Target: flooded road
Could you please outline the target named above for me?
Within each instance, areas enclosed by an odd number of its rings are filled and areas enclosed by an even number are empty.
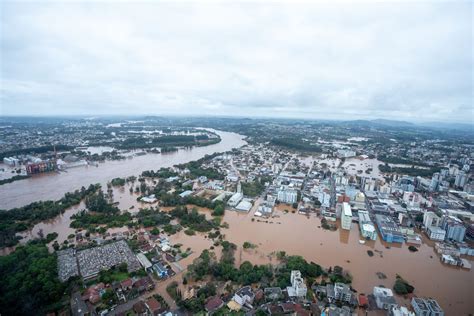
[[[278,217],[267,219],[253,217],[252,213],[243,214],[227,210],[221,222],[229,223],[229,229],[220,229],[225,239],[237,245],[235,256],[237,267],[246,260],[256,264],[277,263],[276,252],[283,251],[290,255],[301,255],[307,260],[320,264],[325,268],[337,265],[341,266],[353,276],[353,287],[361,293],[371,293],[374,286],[382,285],[392,289],[397,273],[415,287],[415,295],[435,298],[443,308],[447,315],[466,315],[474,310],[474,303],[471,297],[474,290],[474,270],[469,271],[459,268],[443,265],[433,248],[433,243],[425,238],[418,252],[409,252],[407,244],[387,244],[379,238],[375,241],[366,241],[364,245],[359,243],[360,237],[358,225],[354,223],[351,231],[340,230],[330,231],[322,230],[320,219],[312,215],[310,217],[283,211],[285,208],[291,210],[291,206],[280,205],[275,213]],[[53,232],[58,232],[58,243],[64,241],[74,230],[69,228],[70,216],[84,207],[80,204],[67,210],[64,214],[52,220],[35,225],[32,231],[22,234],[26,237],[22,242],[36,236],[41,228],[44,235]],[[206,238],[207,234],[199,233],[190,237],[182,231],[169,237],[172,244],[181,243],[183,250],[190,247],[193,253],[178,263],[185,269],[203,250],[212,248],[213,241]],[[119,202],[119,209],[126,210],[133,205],[132,213],[148,205],[136,201],[137,195],[128,193],[128,185],[124,188],[114,188],[114,200]],[[258,246],[254,249],[245,250],[242,246],[246,240]],[[399,304],[409,305],[409,300],[402,297],[396,297]],[[200,212],[211,218],[209,209],[197,208]],[[386,275],[387,279],[379,279],[376,272],[381,272]],[[167,282],[158,286],[160,292],[164,292]],[[221,247],[213,250],[219,259]],[[366,251],[371,249],[375,254],[370,258]],[[180,284],[183,273],[175,278]],[[172,208],[161,208],[165,211]]]
[[[251,221],[252,214],[239,214],[227,211],[223,220],[229,224],[230,228],[221,232],[226,235],[226,239],[238,245],[238,252],[242,256],[236,255],[236,265],[246,260],[260,264],[269,263],[276,258],[268,256],[277,251],[285,251],[291,255],[300,255],[309,261],[313,261],[326,268],[337,265],[341,266],[353,276],[353,287],[361,293],[371,293],[374,286],[383,285],[388,288],[392,288],[397,274],[400,275],[415,287],[415,295],[435,298],[444,309],[447,315],[466,315],[474,311],[474,303],[471,296],[474,291],[474,270],[466,270],[443,265],[429,242],[425,240],[417,252],[413,253],[408,250],[408,245],[387,244],[379,239],[363,244],[359,243],[360,236],[358,225],[354,223],[351,231],[338,230],[333,232],[318,228],[321,224],[319,219],[313,216],[309,218],[303,215],[279,212],[280,218],[268,219],[269,223]],[[259,246],[253,251],[242,250],[242,245],[246,240]],[[401,304],[409,304],[408,300],[397,296],[397,301]],[[379,279],[376,272],[381,272],[387,275],[387,279]],[[375,251],[373,257],[368,257],[367,250]],[[390,245],[390,249],[385,248]]]
[[[276,213],[277,218],[263,219],[254,218],[252,214],[243,214],[227,211],[222,221],[229,224],[229,229],[220,229],[226,240],[237,244],[235,255],[237,266],[246,260],[256,264],[277,263],[275,252],[284,251],[290,255],[302,255],[306,260],[315,262],[326,268],[337,265],[341,266],[353,276],[353,287],[361,293],[371,293],[374,286],[382,285],[392,289],[396,274],[400,275],[415,287],[415,296],[432,297],[437,300],[447,315],[466,315],[474,311],[474,301],[471,296],[474,291],[474,270],[470,271],[444,265],[440,261],[433,248],[433,244],[424,238],[423,243],[415,253],[409,252],[407,244],[386,244],[379,239],[361,244],[358,225],[354,223],[351,231],[338,230],[333,232],[322,229],[320,220],[313,215],[309,218],[302,215],[282,212],[285,208],[291,210],[290,206],[281,205]],[[219,132],[222,140],[219,144],[161,155],[150,154],[129,160],[107,162],[96,167],[70,169],[68,173],[45,175],[4,185],[0,189],[0,208],[9,208],[24,205],[36,200],[58,199],[66,192],[97,182],[104,184],[115,177],[122,177],[140,174],[143,170],[156,169],[201,158],[206,154],[228,150],[245,144],[241,136],[236,134]],[[57,232],[60,243],[75,231],[69,227],[71,215],[84,208],[83,203],[69,209],[62,215],[54,219],[37,224],[32,230],[23,234],[25,238],[22,242],[37,236],[40,230],[46,235],[52,232]],[[170,237],[171,242],[183,244],[182,249],[191,248],[192,254],[178,263],[185,269],[205,249],[212,247],[213,242],[200,233],[190,237],[182,231]],[[114,200],[119,203],[119,209],[135,212],[148,205],[136,201],[137,195],[129,193],[129,184],[122,188],[114,188]],[[247,241],[257,245],[256,249],[244,250],[242,244]],[[409,305],[409,300],[397,296],[398,304]],[[157,291],[164,292],[168,280],[158,286]],[[386,275],[387,279],[379,279],[376,272],[381,272]],[[179,273],[176,279],[179,284],[184,273]],[[373,257],[368,257],[367,250],[375,251]],[[219,258],[220,247],[214,250]]]
[[[152,169],[156,170],[162,167],[167,167],[200,159],[207,154],[212,154],[216,152],[223,152],[246,145],[242,135],[227,132],[215,131],[221,138],[221,142],[212,145],[201,147],[196,147],[189,149],[178,149],[180,151],[161,154],[149,154],[119,161],[109,161],[99,164],[98,167],[93,166],[79,167],[68,169],[67,172],[36,175],[31,178],[0,186],[0,209],[9,209],[23,206],[35,201],[44,200],[55,200],[59,199],[66,193],[94,183],[100,183],[105,187],[106,183],[116,177],[125,177],[133,175],[139,175],[143,171]]]

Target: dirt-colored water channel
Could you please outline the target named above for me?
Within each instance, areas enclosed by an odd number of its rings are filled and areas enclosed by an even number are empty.
[[[99,164],[98,167],[93,166],[79,167],[68,169],[67,172],[55,173],[47,173],[33,176],[31,178],[6,184],[0,187],[0,209],[9,209],[22,206],[35,201],[44,200],[56,200],[62,197],[66,192],[70,192],[93,183],[100,183],[105,187],[106,183],[116,177],[125,177],[133,175],[139,175],[142,171],[149,170],[156,170],[162,167],[167,167],[200,159],[207,154],[212,154],[216,152],[223,152],[240,147],[246,144],[242,136],[238,134],[213,130],[221,137],[221,142],[212,145],[201,147],[194,147],[190,149],[180,149],[176,152],[160,154],[149,154],[118,161],[109,161]]]
[[[235,254],[237,265],[247,260],[255,264],[275,263],[276,259],[274,255],[276,251],[285,251],[289,254],[300,255],[325,267],[340,265],[353,276],[353,287],[360,292],[371,293],[373,286],[382,285],[392,288],[397,273],[414,286],[416,295],[436,298],[448,315],[466,315],[474,311],[474,272],[444,265],[440,261],[433,248],[433,243],[425,238],[417,253],[410,252],[406,244],[386,244],[379,238],[375,241],[368,241],[363,244],[359,243],[360,237],[357,224],[354,224],[351,231],[327,231],[320,228],[320,219],[313,215],[309,217],[297,214],[283,212],[284,208],[291,210],[291,206],[283,206],[275,213],[278,217],[267,220],[253,220],[253,213],[243,214],[227,211],[222,221],[230,225],[229,229],[222,229],[225,239],[236,244],[238,248]],[[118,176],[129,176],[148,169],[155,169],[181,162],[197,159],[203,156],[204,152],[197,152],[179,151],[184,154],[175,156],[178,161],[164,155],[149,155],[118,163],[108,162],[91,171],[77,172],[79,180],[73,180],[73,188],[95,182],[103,182]],[[71,173],[33,178],[27,182],[38,180],[40,184],[32,184],[34,189],[28,188],[29,184],[18,182],[18,188],[25,188],[23,194],[15,194],[15,201],[5,201],[0,197],[2,208],[6,205],[22,205],[38,199],[45,193],[49,198],[56,199],[72,189],[64,188],[73,173],[80,169],[76,169]],[[41,229],[44,235],[57,231],[59,243],[75,230],[69,228],[71,215],[85,207],[81,204],[67,210],[64,214],[52,220],[38,224],[29,232],[25,234],[25,240],[36,236]],[[179,262],[184,269],[205,249],[212,247],[212,241],[205,238],[205,233],[189,237],[182,231],[170,237],[172,242],[184,244],[182,249],[191,248],[194,253]],[[127,186],[114,189],[114,199],[122,210],[136,211],[146,205],[136,201],[136,194],[130,194]],[[228,150],[243,143],[242,138],[236,134],[222,133],[221,137],[230,141],[224,146],[211,150],[207,149],[205,153]],[[259,246],[252,250],[245,250],[241,247],[246,240]],[[408,300],[397,296],[397,301],[401,304],[409,304]],[[379,279],[376,272],[383,272],[387,279]],[[372,250],[376,254],[372,257],[368,257],[367,250]],[[32,197],[23,196],[28,192],[34,192]],[[116,175],[113,170],[125,169]],[[165,283],[158,287],[163,290]],[[5,196],[6,192],[2,191],[0,195]],[[133,167],[124,167],[131,163]],[[62,193],[57,194],[56,188]],[[4,249],[3,254],[9,251]]]

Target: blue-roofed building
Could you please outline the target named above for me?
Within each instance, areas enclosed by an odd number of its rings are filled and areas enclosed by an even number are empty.
[[[183,198],[188,196],[192,194],[194,192],[190,190],[186,190],[188,191],[185,191],[179,194],[180,197]]]
[[[396,223],[391,217],[379,214],[376,214],[376,222],[381,235],[383,240],[390,243],[403,243],[405,239],[401,232],[399,227]]]
[[[157,275],[161,278],[164,278],[168,276],[168,272],[166,268],[160,263],[156,263],[153,265],[153,269]]]

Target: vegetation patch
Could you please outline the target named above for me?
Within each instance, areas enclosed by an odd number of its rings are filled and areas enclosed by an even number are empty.
[[[192,229],[188,229],[184,231],[185,234],[191,236],[196,234],[194,230]]]
[[[258,196],[263,192],[264,188],[264,184],[259,181],[256,180],[252,182],[241,182],[242,192],[244,195],[253,197]]]
[[[18,241],[15,233],[27,230],[35,224],[45,220],[51,219],[65,212],[70,207],[78,204],[85,198],[93,194],[100,189],[100,184],[90,185],[87,189],[84,187],[71,193],[71,192],[66,193],[60,200],[54,201],[38,201],[22,207],[8,210],[0,210],[0,247],[8,247],[16,245]]]
[[[14,182],[15,181],[26,179],[31,177],[27,175],[16,175],[10,178],[6,179],[4,179],[0,180],[0,185],[2,185]]]
[[[126,182],[126,179],[122,178],[114,178],[113,180],[112,178],[111,185],[114,186],[124,186]]]
[[[0,273],[2,276],[2,282],[0,282],[0,309],[4,315],[37,315],[60,309],[64,301],[63,296],[70,283],[61,283],[57,276],[57,261],[56,254],[49,253],[48,249],[42,241],[38,242],[31,242],[26,245],[19,246],[14,252],[6,256],[0,256]]]
[[[253,249],[257,248],[257,245],[251,243],[247,241],[243,243],[243,248],[246,249]]]
[[[413,293],[413,292],[415,288],[406,281],[401,276],[397,275],[396,278],[393,288],[395,292],[396,293],[400,295],[404,295],[408,294]]]

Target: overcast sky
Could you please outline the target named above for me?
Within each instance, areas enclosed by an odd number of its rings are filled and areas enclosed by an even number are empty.
[[[1,56],[0,115],[89,115],[116,114],[268,116],[331,119],[355,119],[378,118],[419,121],[473,122],[473,7],[471,2],[369,3],[354,5],[346,3],[331,4],[287,3],[267,4],[247,2],[222,5],[207,2],[174,4],[161,2],[109,3],[77,2],[66,4],[51,2],[18,2],[1,1]]]

